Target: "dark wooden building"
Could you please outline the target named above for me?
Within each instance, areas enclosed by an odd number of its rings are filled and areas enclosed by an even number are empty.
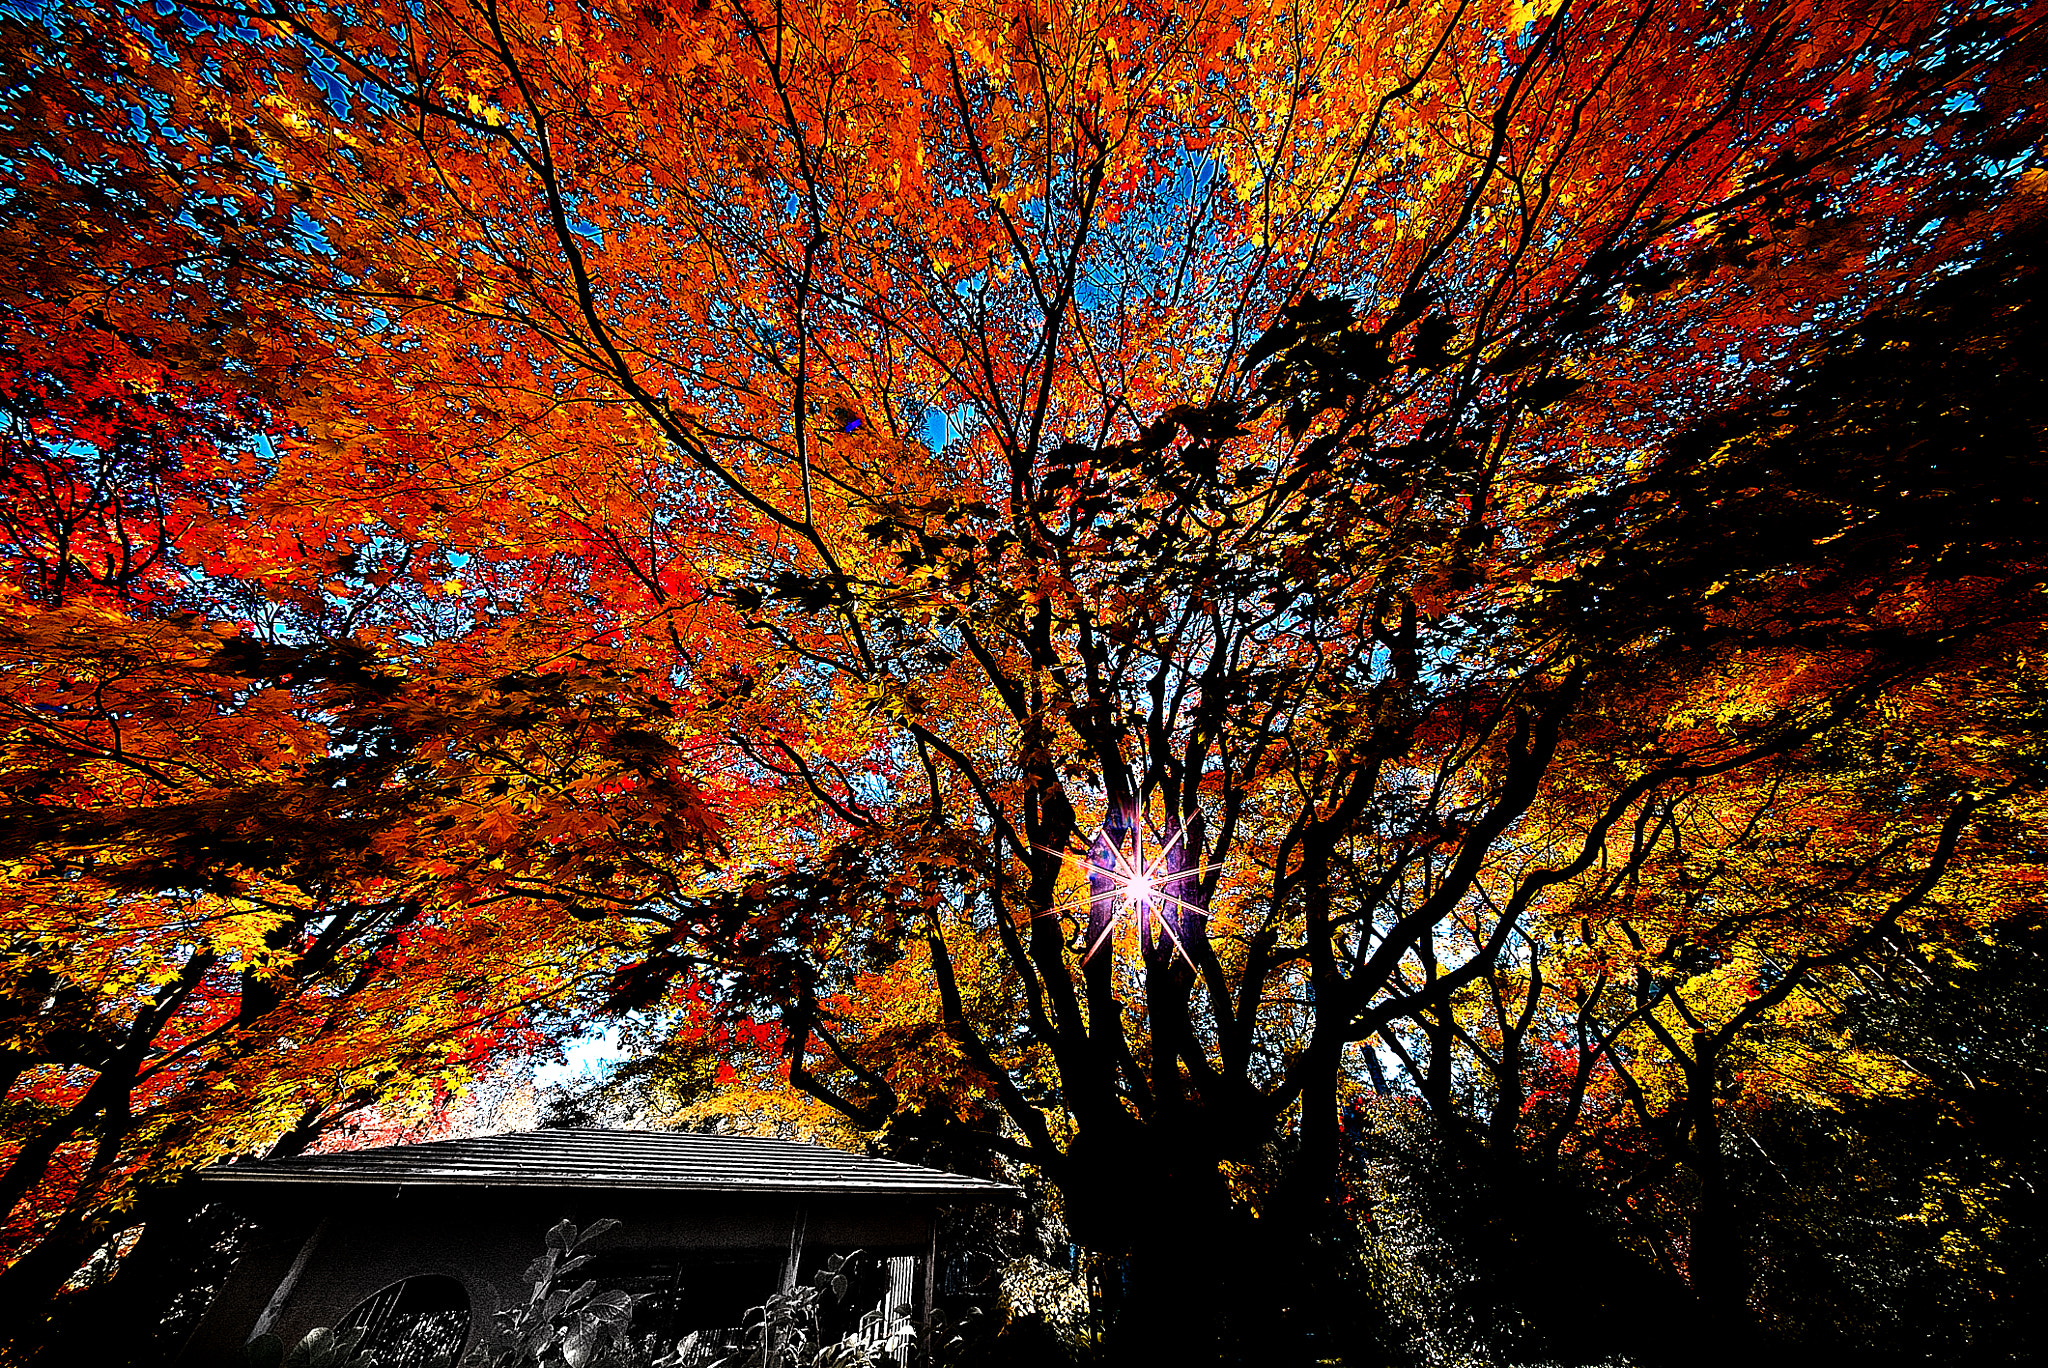
[[[497,1342],[498,1312],[526,1301],[523,1272],[542,1250],[547,1229],[565,1218],[584,1228],[606,1217],[623,1223],[590,1246],[593,1261],[574,1276],[637,1294],[634,1333],[665,1345],[696,1331],[705,1359],[730,1342],[747,1309],[805,1278],[830,1254],[862,1250],[854,1289],[835,1311],[843,1329],[886,1338],[901,1305],[929,1314],[938,1211],[945,1206],[1016,1197],[1006,1185],[803,1143],[747,1137],[630,1130],[551,1130],[216,1165],[198,1175],[212,1194],[255,1219],[262,1237],[236,1267],[179,1362],[185,1368],[237,1363],[248,1339],[269,1332],[290,1345],[316,1326],[365,1327],[366,1368],[447,1368],[479,1358]]]

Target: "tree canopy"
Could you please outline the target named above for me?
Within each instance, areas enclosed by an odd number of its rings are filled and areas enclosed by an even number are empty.
[[[1570,1275],[1530,1258],[1574,1184],[1604,1185],[1620,1224],[1581,1224],[1588,1268],[1637,1264],[1746,1336],[1759,1264],[1728,1151],[1746,1116],[1914,1095],[1930,1073],[1858,1013],[2039,911],[2040,377],[2020,345],[2039,317],[2039,6],[1783,2],[929,7],[408,2],[161,5],[7,21],[6,475],[7,931],[13,946],[7,1127],[16,1306],[44,1301],[113,1230],[107,1198],[482,1058],[547,1011],[642,1012],[874,1130],[910,1116],[1044,1174],[1084,1244],[1129,1260],[1125,1333],[1170,1348],[1314,1328],[1287,1292],[1307,1236],[1332,1222],[1371,1099],[1410,1098],[1497,1214],[1488,1256],[1535,1288]]]

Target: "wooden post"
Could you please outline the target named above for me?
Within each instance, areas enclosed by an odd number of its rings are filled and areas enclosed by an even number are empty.
[[[289,1268],[269,1299],[248,1338],[250,1342],[269,1332],[321,1241],[331,1219],[331,1215],[324,1215],[301,1246]]]
[[[782,1274],[781,1291],[788,1292],[795,1288],[800,1274],[800,1260],[807,1231],[808,1203],[798,1202],[793,1213],[789,1252]]]
[[[920,1309],[920,1338],[925,1347],[924,1359],[927,1364],[936,1363],[936,1345],[931,1342],[934,1328],[937,1236],[939,1208],[933,1207],[928,1217],[928,1233]]]
[[[782,1274],[780,1291],[786,1295],[795,1289],[800,1273],[800,1262],[807,1232],[808,1204],[800,1201],[796,1205],[793,1213],[789,1252]],[[779,1333],[769,1324],[764,1324],[763,1330],[768,1368],[780,1368],[782,1346]]]

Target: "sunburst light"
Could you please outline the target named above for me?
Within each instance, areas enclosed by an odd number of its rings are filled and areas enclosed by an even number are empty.
[[[1047,851],[1081,861],[1090,881],[1089,893],[1057,903],[1045,916],[1086,909],[1089,913],[1091,938],[1082,958],[1085,963],[1099,951],[1119,925],[1132,925],[1142,949],[1150,949],[1155,942],[1154,927],[1170,942],[1181,959],[1194,967],[1182,938],[1181,917],[1206,915],[1206,910],[1168,891],[1222,866],[1220,862],[1179,869],[1172,868],[1171,855],[1186,837],[1190,826],[1180,826],[1154,853],[1147,855],[1142,827],[1129,833],[1135,848],[1126,851],[1120,838],[1127,829],[1106,824],[1084,857],[1069,850]],[[1096,927],[1098,905],[1109,902],[1110,910]]]

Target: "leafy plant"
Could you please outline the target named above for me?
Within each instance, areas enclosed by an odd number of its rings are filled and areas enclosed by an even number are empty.
[[[738,1353],[717,1360],[714,1368],[875,1368],[909,1347],[914,1338],[908,1306],[894,1307],[893,1324],[880,1337],[855,1332],[834,1338],[823,1325],[827,1307],[845,1302],[861,1251],[829,1256],[809,1284],[777,1292],[747,1314],[745,1343]],[[684,1363],[685,1347],[680,1345],[673,1363]]]
[[[317,1327],[309,1331],[287,1354],[279,1337],[267,1334],[255,1337],[244,1349],[247,1368],[350,1368],[365,1331],[363,1327],[341,1330],[325,1327]]]
[[[522,1277],[531,1289],[526,1304],[498,1313],[510,1345],[490,1361],[491,1368],[583,1368],[593,1362],[617,1361],[625,1354],[634,1298],[620,1289],[600,1290],[592,1280],[569,1288],[563,1281],[589,1261],[578,1250],[620,1225],[617,1220],[602,1219],[579,1233],[577,1226],[566,1218],[547,1231],[545,1251],[529,1265]]]
[[[545,1251],[521,1275],[530,1289],[526,1303],[498,1313],[507,1344],[493,1356],[478,1362],[485,1368],[684,1368],[707,1364],[696,1332],[663,1352],[634,1343],[629,1333],[636,1297],[620,1289],[600,1289],[592,1279],[570,1287],[566,1280],[589,1261],[581,1250],[621,1224],[605,1218],[582,1230],[566,1218],[547,1231]],[[914,1344],[910,1305],[891,1307],[893,1324],[879,1335],[863,1327],[835,1336],[825,1326],[828,1309],[847,1300],[861,1251],[828,1256],[809,1284],[774,1293],[746,1313],[744,1342],[737,1351],[709,1361],[706,1368],[881,1368]],[[246,1350],[247,1368],[352,1368],[365,1330],[319,1327],[310,1331],[288,1354],[276,1336],[266,1334],[251,1341]],[[939,1363],[954,1364],[973,1342],[978,1312],[961,1318],[937,1318],[933,1338]]]

